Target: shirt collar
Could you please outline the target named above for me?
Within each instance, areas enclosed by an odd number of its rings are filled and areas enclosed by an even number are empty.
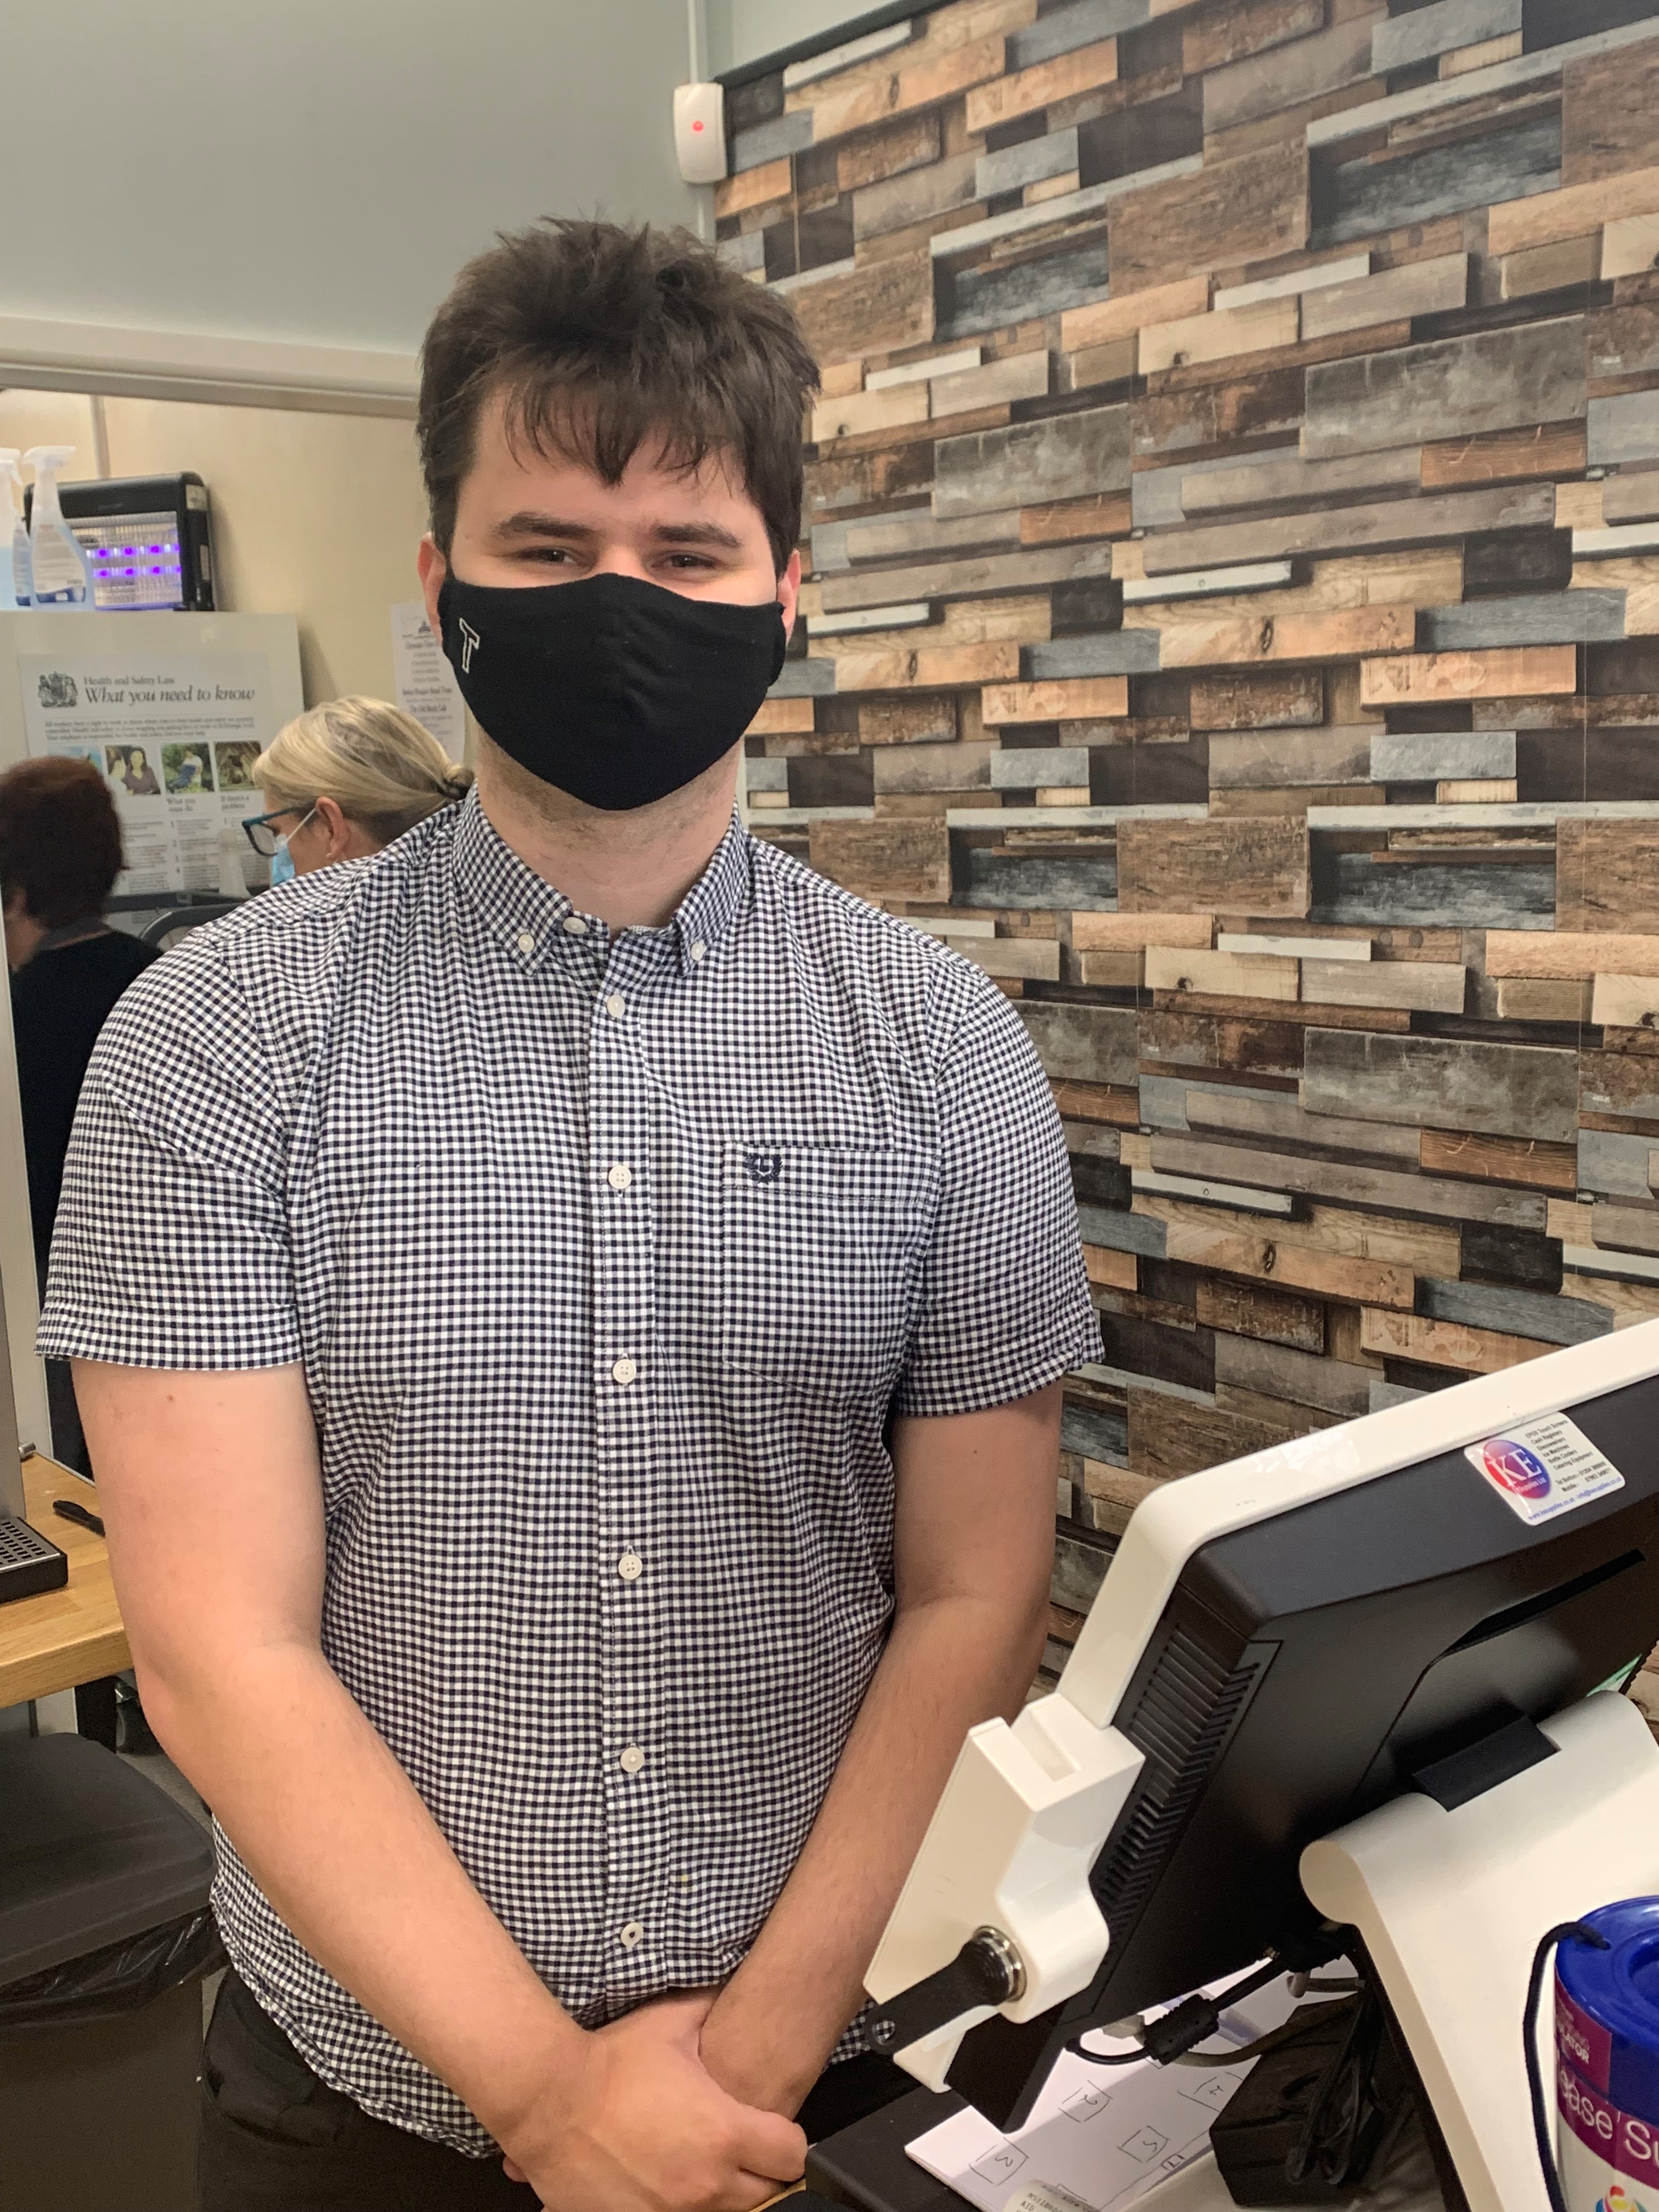
[[[485,817],[475,787],[460,807],[453,837],[454,871],[476,904],[491,931],[520,957],[539,963],[550,947],[568,949],[583,936],[602,936],[605,926],[592,921],[584,933],[569,931],[567,923],[587,921],[564,895],[514,854]],[[730,826],[704,872],[659,935],[672,939],[674,957],[682,976],[693,974],[738,917],[750,890],[753,842],[735,811]],[[526,955],[523,940],[527,935],[535,940],[533,955]]]

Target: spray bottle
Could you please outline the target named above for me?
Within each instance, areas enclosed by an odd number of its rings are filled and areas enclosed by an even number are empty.
[[[44,446],[30,449],[24,458],[35,470],[30,535],[30,560],[34,605],[91,611],[95,604],[90,564],[85,551],[62,514],[56,473],[74,454],[75,447]]]
[[[0,611],[27,607],[32,601],[32,574],[28,534],[22,511],[22,484],[18,449],[0,448],[0,531],[4,532],[6,543],[0,546]]]

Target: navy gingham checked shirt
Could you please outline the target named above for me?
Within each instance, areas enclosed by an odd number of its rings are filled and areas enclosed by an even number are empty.
[[[238,1369],[301,1362],[319,1437],[326,1533],[323,1647],[511,1935],[577,2020],[592,2026],[665,1990],[721,1982],[752,1942],[804,1843],[883,1648],[893,1603],[890,1414],[958,1414],[1015,1399],[1099,1354],[1057,1112],[1016,1012],[979,969],[733,826],[667,927],[611,933],[518,860],[471,797],[363,861],[308,875],[192,933],[128,991],[103,1033],[84,1088],[58,1218],[40,1346],[45,1353],[156,1368]],[[476,2154],[489,2146],[471,2114],[308,1956],[221,1833],[216,1905],[235,1967],[319,2074],[376,2116]]]

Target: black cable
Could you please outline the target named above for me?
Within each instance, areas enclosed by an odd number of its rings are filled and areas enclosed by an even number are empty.
[[[1161,2065],[1182,2063],[1216,2066],[1231,2063],[1244,2054],[1234,2050],[1189,2057],[1197,2045],[1218,2032],[1221,2014],[1229,2006],[1280,1978],[1286,1969],[1274,1959],[1236,1981],[1213,1999],[1191,1996],[1152,2022],[1140,2022],[1140,2039],[1134,2049],[1123,2054],[1100,2054],[1083,2048],[1083,2036],[1097,2032],[1093,2027],[1083,2029],[1064,2046],[1066,2052],[1094,2066],[1133,2065],[1150,2057]]]
[[[1523,2028],[1525,2059],[1537,2151],[1553,2212],[1568,2212],[1553,2154],[1545,2093],[1538,2057],[1537,2023],[1544,1980],[1552,1951],[1561,1942],[1576,1940],[1603,1951],[1612,1948],[1606,1937],[1581,1922],[1560,1923],[1545,1934],[1535,1951],[1528,1984]]]

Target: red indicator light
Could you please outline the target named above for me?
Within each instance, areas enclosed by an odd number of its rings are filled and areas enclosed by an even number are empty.
[[[700,133],[704,130],[705,126],[702,119],[693,119],[690,127],[694,133]]]

